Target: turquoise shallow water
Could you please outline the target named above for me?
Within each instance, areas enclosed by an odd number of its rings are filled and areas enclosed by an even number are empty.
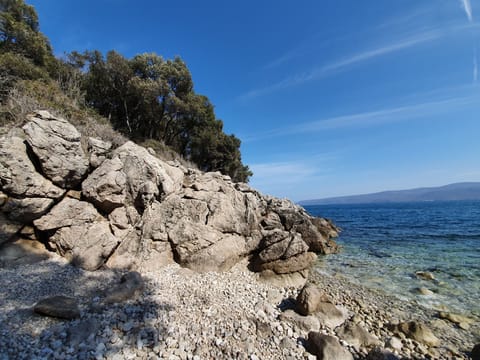
[[[387,204],[337,205],[305,206],[306,210],[313,215],[330,218],[343,230],[337,242],[344,247],[340,253],[321,257],[317,264],[319,270],[327,273],[344,275],[353,281],[371,288],[375,288],[409,301],[416,301],[428,307],[472,314],[480,318],[480,200],[470,202],[434,202]],[[435,281],[419,279],[414,275],[418,271],[428,271],[434,275]],[[415,288],[425,287],[432,291],[432,295],[418,295]]]

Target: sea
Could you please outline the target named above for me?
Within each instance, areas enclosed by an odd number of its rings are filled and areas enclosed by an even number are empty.
[[[330,219],[343,230],[336,242],[342,247],[339,253],[319,257],[316,267],[319,272],[331,275],[344,277],[355,283],[372,288],[408,301],[413,301],[432,309],[455,312],[480,318],[480,201],[451,201],[447,202],[425,202],[341,205],[313,205],[304,207],[312,215]],[[434,276],[434,280],[425,280],[415,275],[418,271],[429,272]],[[418,288],[426,288],[432,292],[428,295],[420,295]]]

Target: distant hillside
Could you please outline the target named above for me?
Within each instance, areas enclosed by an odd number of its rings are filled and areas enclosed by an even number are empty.
[[[464,183],[456,183],[438,187],[419,188],[407,190],[387,191],[369,194],[358,195],[337,197],[300,201],[301,205],[343,204],[375,203],[396,202],[429,201],[447,201],[470,200],[480,200],[480,182],[466,182]]]

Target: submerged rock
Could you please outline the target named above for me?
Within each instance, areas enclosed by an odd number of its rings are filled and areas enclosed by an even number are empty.
[[[424,280],[435,280],[435,279],[434,275],[430,272],[424,271],[417,271],[415,274],[417,278]]]

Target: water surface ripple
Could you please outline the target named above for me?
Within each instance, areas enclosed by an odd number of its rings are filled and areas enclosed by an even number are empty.
[[[343,230],[337,242],[344,247],[340,253],[319,258],[317,266],[329,274],[342,274],[357,283],[381,290],[407,300],[416,301],[428,307],[472,314],[480,317],[480,201],[462,202],[429,202],[413,203],[305,206],[306,210],[313,215],[330,218]],[[435,280],[429,281],[420,279],[415,276],[416,271],[428,271],[434,275]],[[418,295],[417,289],[422,287],[431,290],[433,295]]]

